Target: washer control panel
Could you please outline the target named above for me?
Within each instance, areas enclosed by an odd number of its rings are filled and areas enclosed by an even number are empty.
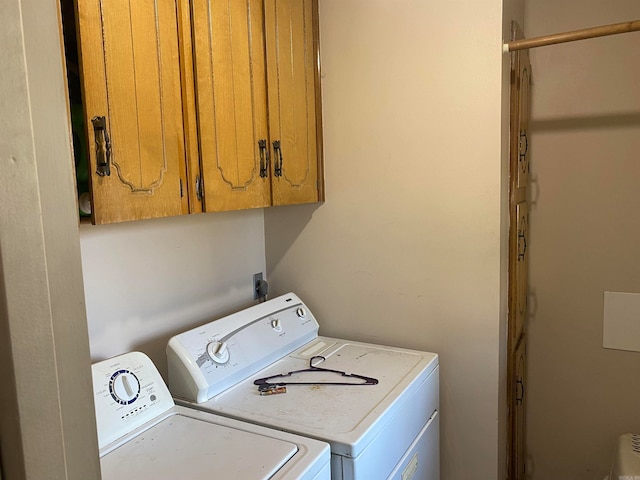
[[[174,406],[173,400],[163,380],[154,364],[146,355],[140,352],[130,352],[92,365],[93,385],[99,447],[102,448],[120,438]]]

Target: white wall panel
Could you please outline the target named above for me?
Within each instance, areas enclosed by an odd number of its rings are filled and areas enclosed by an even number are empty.
[[[249,211],[194,215],[99,226],[83,225],[80,230],[85,291],[92,361],[96,361],[132,350],[140,350],[148,354],[164,375],[166,371],[165,346],[171,335],[253,304],[252,274],[265,271],[263,210]]]

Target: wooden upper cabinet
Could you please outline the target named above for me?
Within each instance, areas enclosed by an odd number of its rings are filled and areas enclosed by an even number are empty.
[[[97,224],[188,213],[188,199],[186,193],[186,167],[184,141],[176,0],[137,1],[117,0],[77,0],[82,83],[93,207],[93,220]]]
[[[86,138],[89,160],[93,221],[97,224],[208,211],[222,211],[321,201],[323,197],[321,109],[319,75],[318,0],[75,0],[78,30]]]
[[[264,37],[264,13],[262,0],[192,0],[193,35],[201,166],[204,179],[205,211],[217,211],[270,206],[270,182],[267,167],[268,149],[267,96]]]
[[[269,109],[269,128],[273,155],[272,168],[272,197],[273,205],[316,202],[322,200],[321,169],[322,142],[319,73],[317,0],[265,0],[265,7]]]
[[[198,123],[201,166],[204,183],[204,210],[219,211],[318,201],[322,199],[321,180],[321,118],[318,55],[318,33],[317,0],[192,0],[192,16]]]

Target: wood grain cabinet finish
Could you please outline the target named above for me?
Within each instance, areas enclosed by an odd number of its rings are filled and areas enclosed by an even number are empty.
[[[289,204],[315,202],[321,199],[319,185],[320,125],[317,25],[317,2],[309,0],[253,0],[239,1],[217,0],[193,0],[192,7],[200,152],[204,182],[205,211],[216,211]]]
[[[525,479],[525,418],[524,385],[526,366],[526,322],[528,310],[529,206],[528,199],[530,142],[528,128],[529,123],[531,72],[528,50],[511,53],[510,120],[510,165],[509,204],[510,218],[509,241],[509,303],[508,326],[508,363],[507,367],[509,426],[508,437],[509,441],[507,479],[512,480]],[[514,24],[513,39],[522,38],[522,31]]]
[[[86,126],[90,162],[93,223],[106,223],[191,213],[221,211],[323,201],[322,149],[317,0],[136,0],[76,0]]]
[[[518,432],[514,440],[513,448],[514,456],[513,469],[511,478],[514,480],[524,480],[527,478],[526,473],[526,446],[525,442],[526,432],[526,373],[526,336],[523,336],[515,350],[513,360],[515,367],[515,373],[513,385],[513,419],[515,432]]]
[[[267,147],[260,147],[261,139],[266,146],[268,136],[267,92],[264,35],[264,11],[261,0],[238,1],[218,0],[193,0],[192,5],[194,57],[196,80],[198,129],[206,211],[219,211],[270,206],[270,183],[268,177],[261,176],[261,156],[266,163]]]
[[[527,243],[529,234],[528,223],[529,225],[529,213],[528,202],[524,201],[516,204],[516,237],[515,242],[516,246],[514,264],[515,273],[514,277],[515,281],[515,292],[513,304],[513,326],[511,334],[512,335],[514,344],[519,340],[524,331],[524,327],[527,313],[528,287],[528,260],[529,256]]]
[[[530,107],[530,87],[531,85],[529,55],[527,50],[519,52],[518,65],[519,72],[518,79],[517,103],[518,101],[517,118],[518,125],[517,134],[517,167],[516,188],[527,188],[529,181],[529,147],[530,140],[529,129]]]
[[[315,202],[322,199],[321,154],[321,111],[319,74],[317,1],[310,0],[265,0],[269,103],[269,124],[271,144],[280,146],[274,148],[272,166],[272,205],[278,205]]]
[[[187,196],[180,193],[186,181],[186,172],[176,10],[175,0],[138,1],[116,0],[78,0],[77,5],[82,72],[84,108],[91,181],[94,222],[99,224],[188,213]]]

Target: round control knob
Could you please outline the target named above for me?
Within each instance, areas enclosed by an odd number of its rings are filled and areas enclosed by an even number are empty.
[[[296,311],[297,316],[300,318],[304,318],[306,315],[306,310],[302,307],[298,307]]]
[[[218,364],[224,364],[228,362],[230,357],[229,351],[226,342],[213,341],[208,344],[206,349],[208,354],[212,361]]]
[[[282,331],[282,325],[280,319],[275,318],[271,320],[271,327],[272,327],[274,331],[278,332]]]
[[[140,384],[138,379],[133,373],[128,370],[119,370],[112,375],[109,382],[109,390],[113,399],[120,404],[125,405],[131,404],[137,399],[140,392]]]

